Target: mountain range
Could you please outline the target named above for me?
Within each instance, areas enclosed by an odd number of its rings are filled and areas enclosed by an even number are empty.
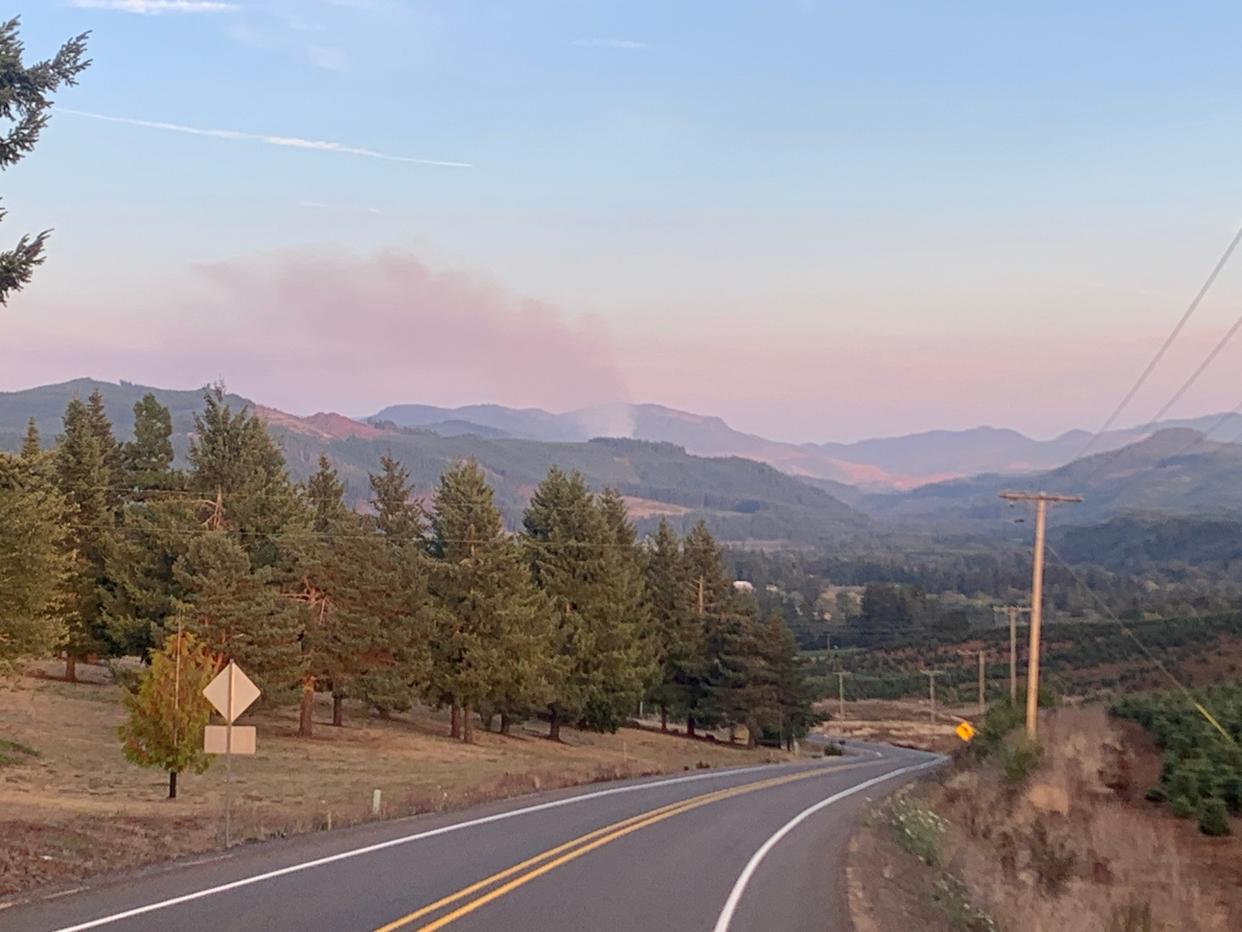
[[[1049,440],[1036,440],[1013,430],[985,426],[963,430],[934,430],[901,436],[866,439],[857,442],[789,443],[735,430],[719,417],[695,414],[653,404],[618,404],[590,407],[559,414],[535,408],[518,409],[488,404],[452,408],[405,404],[386,407],[364,421],[423,429],[445,436],[465,434],[545,441],[579,442],[602,436],[676,443],[692,454],[704,456],[738,456],[763,461],[793,475],[860,487],[872,491],[911,489],[925,484],[984,473],[1026,473],[1057,468],[1085,454],[1091,433],[1074,429]],[[1158,424],[1108,431],[1089,446],[1092,452],[1106,452],[1130,445],[1164,428],[1183,428],[1209,433],[1216,439],[1237,437],[1242,431],[1242,414],[1162,421]],[[825,490],[847,497],[854,493],[828,484]]]
[[[1134,514],[1199,515],[1242,514],[1242,445],[1207,438],[1202,431],[1229,437],[1242,426],[1242,416],[1210,417],[1110,432],[1097,439],[1090,456],[1078,458],[1090,435],[1077,430],[1048,441],[1033,440],[1015,431],[984,427],[962,431],[938,431],[852,443],[792,444],[734,430],[724,420],[656,405],[607,405],[561,414],[491,405],[450,408],[397,404],[360,420],[329,412],[300,417],[230,394],[234,407],[252,406],[284,449],[293,478],[306,478],[322,453],[336,464],[352,501],[361,507],[369,495],[367,476],[387,453],[409,468],[417,493],[427,496],[445,465],[469,456],[487,470],[507,520],[514,527],[533,489],[552,464],[581,471],[593,487],[614,486],[628,498],[633,516],[644,529],[663,516],[683,529],[702,517],[725,540],[806,545],[873,538],[894,532],[996,534],[1013,515],[997,497],[1008,486],[1082,493],[1085,503],[1057,510],[1057,524],[1088,524]],[[16,449],[32,415],[45,438],[57,435],[66,402],[99,388],[119,436],[129,435],[133,403],[150,390],[172,411],[176,450],[184,458],[203,393],[81,379],[0,395],[0,449]]]

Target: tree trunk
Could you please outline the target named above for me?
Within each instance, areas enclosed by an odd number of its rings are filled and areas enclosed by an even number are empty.
[[[334,692],[332,698],[333,702],[332,723],[334,727],[343,727],[343,695],[338,692]]]
[[[688,737],[696,737],[696,731],[695,720],[693,714],[687,715],[687,728],[686,733]]]
[[[507,713],[501,711],[500,716],[500,734],[504,736],[509,736],[511,733],[511,727],[512,723]]]
[[[554,741],[560,742],[560,722],[556,710],[550,710],[549,730],[548,739]]]
[[[461,739],[461,707],[455,699],[451,704],[451,713],[450,736],[456,739]]]
[[[303,676],[300,709],[298,737],[311,737],[313,733],[313,709],[315,697],[315,677],[311,675]]]
[[[177,799],[177,783],[178,771],[168,771],[169,782],[168,799]]]
[[[660,708],[660,716],[661,732],[666,733],[668,732],[668,711],[667,707],[662,705]]]
[[[729,744],[736,744],[736,725],[731,723],[729,726]]]
[[[466,744],[474,744],[474,718],[471,705],[466,703],[463,709],[463,730],[462,739]]]
[[[66,661],[64,679],[67,682],[74,683],[78,682],[76,675],[76,666],[77,658],[71,655],[66,655]]]

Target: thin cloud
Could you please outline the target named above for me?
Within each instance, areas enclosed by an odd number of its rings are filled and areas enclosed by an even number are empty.
[[[309,209],[351,212],[363,212],[373,215],[382,215],[382,209],[372,206],[363,207],[323,202],[312,200],[300,200],[296,203],[301,207]]]
[[[114,116],[60,107],[56,112],[119,124],[226,140],[256,142],[274,146],[310,150],[363,157],[393,162],[452,168],[474,168],[473,164],[468,162],[419,158],[380,152],[376,150],[329,141],[244,132],[240,131],[196,127],[172,123]]]
[[[631,50],[648,50],[652,47],[647,43],[638,41],[616,38],[583,38],[573,40],[572,44],[580,47]]]
[[[313,65],[322,69],[337,72],[347,72],[350,66],[349,60],[345,53],[339,49],[321,46],[308,46],[307,55]]]
[[[71,6],[78,8],[107,10],[142,15],[158,15],[164,13],[194,14],[231,12],[237,10],[237,4],[229,2],[217,2],[217,0],[71,0]]]

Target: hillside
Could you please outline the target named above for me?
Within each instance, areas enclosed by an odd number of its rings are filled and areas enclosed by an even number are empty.
[[[551,442],[471,433],[398,428],[380,422],[368,424],[338,415],[322,413],[303,418],[257,404],[255,408],[284,450],[294,479],[309,477],[322,453],[336,464],[352,503],[361,507],[369,497],[368,473],[378,470],[380,456],[391,455],[407,466],[418,494],[428,494],[445,467],[463,458],[475,458],[487,472],[507,521],[516,527],[530,494],[552,465],[581,471],[595,489],[612,486],[629,498],[632,512],[641,527],[650,527],[662,516],[683,530],[702,518],[725,540],[814,544],[869,532],[869,519],[834,497],[762,462],[738,457],[693,456],[679,445],[623,439],[598,439],[585,442]],[[46,444],[59,433],[61,415],[68,400],[100,388],[119,437],[129,436],[133,403],[150,390],[173,412],[175,447],[183,458],[193,429],[193,412],[201,406],[201,392],[155,389],[126,383],[119,385],[85,379],[23,392],[0,394],[0,449],[17,449],[28,417],[34,415]],[[235,406],[251,403],[237,396],[229,396]]]
[[[673,443],[698,456],[741,456],[766,462],[788,473],[808,478],[856,485],[875,490],[908,489],[925,484],[986,473],[1018,474],[1059,468],[1080,456],[1091,434],[1074,429],[1049,440],[1036,440],[1013,430],[985,426],[963,430],[933,430],[902,436],[867,439],[850,443],[787,443],[736,430],[721,419],[652,404],[619,404],[595,406],[558,414],[535,408],[515,409],[493,404],[448,408],[410,404],[386,407],[367,420],[451,435],[465,433],[543,441],[585,441],[601,435]],[[1091,449],[1105,453],[1137,442],[1162,429],[1179,428],[1212,432],[1213,439],[1233,438],[1242,428],[1242,415],[1210,416],[1109,431],[1098,438]]]
[[[1182,515],[1242,513],[1242,444],[1206,441],[1201,434],[1186,428],[1168,428],[1119,449],[1098,453],[1051,470],[1010,475],[990,474],[926,485],[906,493],[868,496],[859,506],[868,512],[911,519],[950,519],[960,522],[987,522],[997,527],[1014,512],[997,498],[1007,488],[1032,488],[1083,495],[1085,502],[1058,510],[1057,523],[1076,524],[1103,521],[1121,514]]]

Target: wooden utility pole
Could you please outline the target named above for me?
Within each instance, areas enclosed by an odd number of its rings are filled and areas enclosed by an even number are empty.
[[[1005,606],[1009,624],[1009,661],[1010,665],[1009,680],[1010,701],[1016,705],[1017,699],[1017,626],[1020,613],[1029,612],[1027,608],[1014,605]]]
[[[943,671],[923,670],[923,674],[929,677],[930,714],[930,722],[934,725],[936,722],[936,703],[935,678],[943,674]]]
[[[848,672],[839,670],[834,672],[838,680],[839,710],[839,716],[842,721],[845,718],[844,691],[844,678],[850,674]]]
[[[978,653],[978,689],[979,711],[981,717],[986,710],[985,679],[985,652],[981,649]]]
[[[1038,695],[1038,684],[1040,653],[1040,633],[1042,617],[1042,595],[1047,508],[1050,503],[1075,503],[1083,501],[1081,496],[1052,494],[1043,492],[1003,492],[1000,497],[1011,502],[1034,502],[1036,506],[1036,520],[1032,580],[1030,643],[1029,651],[1026,714],[1026,733],[1029,739],[1035,739]]]

